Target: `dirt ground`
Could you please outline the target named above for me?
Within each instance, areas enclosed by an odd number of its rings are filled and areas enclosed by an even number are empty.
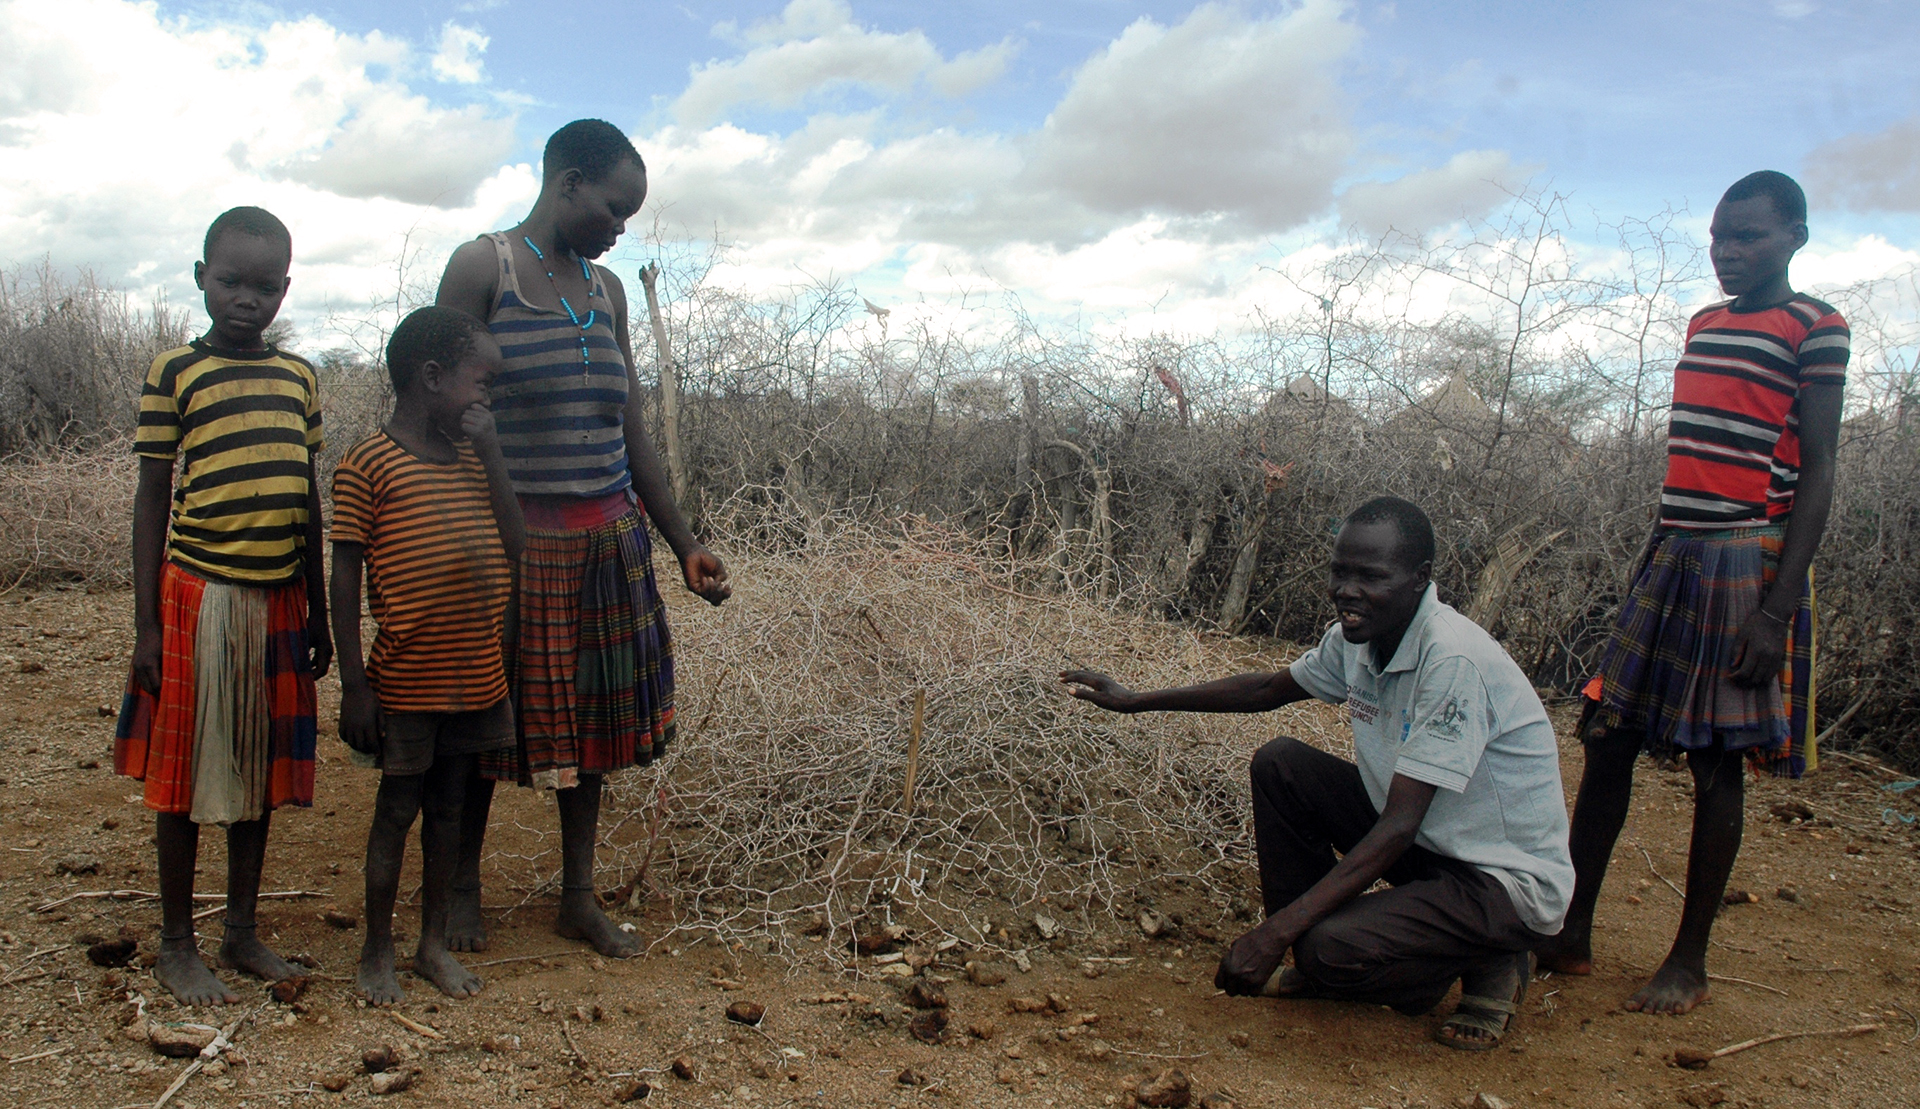
[[[318,802],[275,818],[265,888],[322,895],[262,903],[261,933],[279,952],[312,956],[317,971],[305,996],[281,1005],[258,983],[226,975],[246,1000],[225,1012],[187,1013],[169,1004],[138,960],[122,971],[90,965],[85,944],[133,928],[150,956],[159,922],[152,900],[62,899],[87,891],[154,889],[151,825],[135,784],[111,774],[110,733],[130,640],[128,596],[57,590],[0,597],[0,1017],[0,1102],[10,1105],[150,1106],[187,1066],[125,1036],[137,991],[157,1018],[221,1024],[248,1012],[228,1061],[194,1077],[171,1104],[190,1107],[360,1103],[374,1097],[359,1057],[382,1043],[400,1050],[418,1078],[395,1102],[452,1106],[609,1104],[647,1082],[646,1105],[888,1105],[1093,1106],[1126,1104],[1139,1081],[1171,1067],[1190,1075],[1193,1104],[1257,1106],[1451,1106],[1485,1093],[1514,1106],[1911,1106],[1920,1098],[1920,953],[1916,937],[1917,795],[1884,790],[1894,775],[1837,759],[1803,783],[1757,782],[1750,791],[1746,847],[1732,885],[1759,898],[1727,909],[1716,932],[1714,999],[1685,1018],[1646,1017],[1617,1008],[1665,953],[1681,900],[1663,879],[1682,880],[1689,807],[1687,775],[1646,765],[1602,904],[1595,976],[1537,980],[1508,1044],[1487,1055],[1457,1054],[1430,1041],[1440,1015],[1409,1019],[1383,1009],[1331,1003],[1224,999],[1210,985],[1219,944],[1197,933],[1152,941],[1118,920],[1106,935],[1032,939],[1026,972],[1013,965],[1003,985],[976,986],[962,969],[967,951],[948,950],[910,979],[824,955],[798,970],[709,942],[677,948],[670,936],[647,958],[612,963],[547,932],[548,901],[494,894],[493,949],[473,958],[488,986],[475,1001],[448,1002],[408,975],[404,1016],[439,1033],[429,1038],[356,1001],[351,980],[361,933],[324,924],[323,910],[360,914],[360,859],[375,781],[348,765],[330,726],[337,684],[323,682]],[[1773,1043],[1693,1071],[1671,1065],[1675,1047],[1716,1048],[1761,1035],[1865,1023],[1885,1026],[1866,1036]],[[503,790],[494,811],[499,844],[552,826],[552,806],[526,790]],[[951,1019],[942,1043],[915,1040],[902,988],[917,981],[945,994]],[[204,839],[201,890],[222,888],[223,836]],[[664,905],[628,918],[649,941],[671,928]],[[757,1029],[729,1022],[724,1012],[736,1000],[766,1006]],[[1061,1011],[1013,1012],[1012,1000],[1052,997]],[[1789,801],[1810,807],[1813,820],[1794,822],[1772,812]],[[1581,761],[1571,745],[1563,753],[1570,797]],[[690,1080],[668,1072],[676,1057],[691,1064]],[[217,902],[203,933],[218,939]],[[351,1075],[339,1094],[319,1083]],[[402,937],[416,925],[403,905]]]

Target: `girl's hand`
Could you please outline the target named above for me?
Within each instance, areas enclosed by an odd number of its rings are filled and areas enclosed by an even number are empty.
[[[476,403],[462,413],[460,426],[463,434],[471,441],[477,451],[497,450],[499,446],[495,421],[490,409],[484,403]]]
[[[683,574],[687,588],[713,605],[718,606],[732,595],[727,573],[720,559],[704,546],[695,544],[682,558]]]
[[[159,694],[162,672],[163,632],[158,628],[142,629],[137,632],[132,661],[133,677],[140,687],[153,694]]]
[[[1788,625],[1757,610],[1748,617],[1737,634],[1733,652],[1730,678],[1737,685],[1748,688],[1760,688],[1778,676],[1785,658],[1787,642]]]
[[[334,651],[330,628],[326,617],[321,613],[315,613],[310,618],[308,629],[308,644],[313,677],[317,680],[325,676],[329,671]]]

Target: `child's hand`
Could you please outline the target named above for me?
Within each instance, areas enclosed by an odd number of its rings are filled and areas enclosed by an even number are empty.
[[[1730,678],[1737,685],[1747,688],[1761,688],[1779,675],[1786,654],[1788,625],[1772,618],[1760,611],[1755,611],[1745,621],[1737,634],[1732,659]]]
[[[380,749],[380,735],[377,700],[369,685],[362,681],[353,683],[344,683],[339,720],[339,737],[352,749],[363,754],[377,754]]]
[[[308,644],[313,676],[316,680],[326,675],[329,671],[333,652],[333,646],[330,629],[324,613],[317,613],[310,618],[308,630]]]
[[[719,605],[731,596],[731,588],[727,581],[727,573],[720,559],[704,546],[694,545],[682,559],[683,576],[688,589],[713,605]]]
[[[135,681],[149,693],[159,694],[162,670],[163,632],[158,627],[137,632],[132,661],[132,671]]]
[[[476,403],[461,414],[461,431],[473,444],[478,451],[498,447],[497,432],[495,421],[490,409],[485,404]]]

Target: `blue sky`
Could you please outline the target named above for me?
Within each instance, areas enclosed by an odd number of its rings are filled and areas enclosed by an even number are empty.
[[[258,4],[84,0],[57,7],[0,0],[0,68],[30,75],[24,87],[0,81],[0,163],[63,168],[0,186],[0,238],[19,262],[43,254],[137,287],[178,288],[180,239],[219,202],[257,195],[288,214],[312,260],[292,309],[310,320],[376,299],[410,256],[416,283],[454,243],[523,213],[544,136],[569,118],[600,115],[627,129],[654,167],[651,211],[667,236],[729,243],[721,278],[754,293],[829,274],[898,300],[935,301],[984,286],[1049,310],[1111,316],[1155,310],[1172,329],[1221,328],[1260,303],[1260,273],[1355,230],[1437,232],[1531,182],[1569,194],[1582,217],[1611,221],[1684,205],[1696,233],[1723,186],[1751,168],[1799,174],[1814,198],[1815,271],[1833,282],[1880,276],[1920,256],[1920,6],[1895,0],[1656,3],[1266,3],[952,2],[938,5],[835,0],[687,5],[501,2]],[[141,162],[201,143],[226,160],[214,184],[159,190]],[[220,56],[191,94],[174,92],[182,60]],[[138,172],[109,167],[99,148],[119,137]]]

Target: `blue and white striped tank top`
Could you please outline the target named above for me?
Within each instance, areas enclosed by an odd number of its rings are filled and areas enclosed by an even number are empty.
[[[629,372],[615,339],[611,304],[597,266],[588,303],[577,307],[583,316],[590,306],[598,311],[585,337],[591,364],[582,361],[580,329],[562,309],[534,307],[522,294],[506,235],[489,233],[499,264],[495,299],[487,323],[503,354],[503,369],[491,387],[491,406],[515,491],[522,496],[602,497],[628,490],[631,484],[623,432],[623,413],[628,396]]]

